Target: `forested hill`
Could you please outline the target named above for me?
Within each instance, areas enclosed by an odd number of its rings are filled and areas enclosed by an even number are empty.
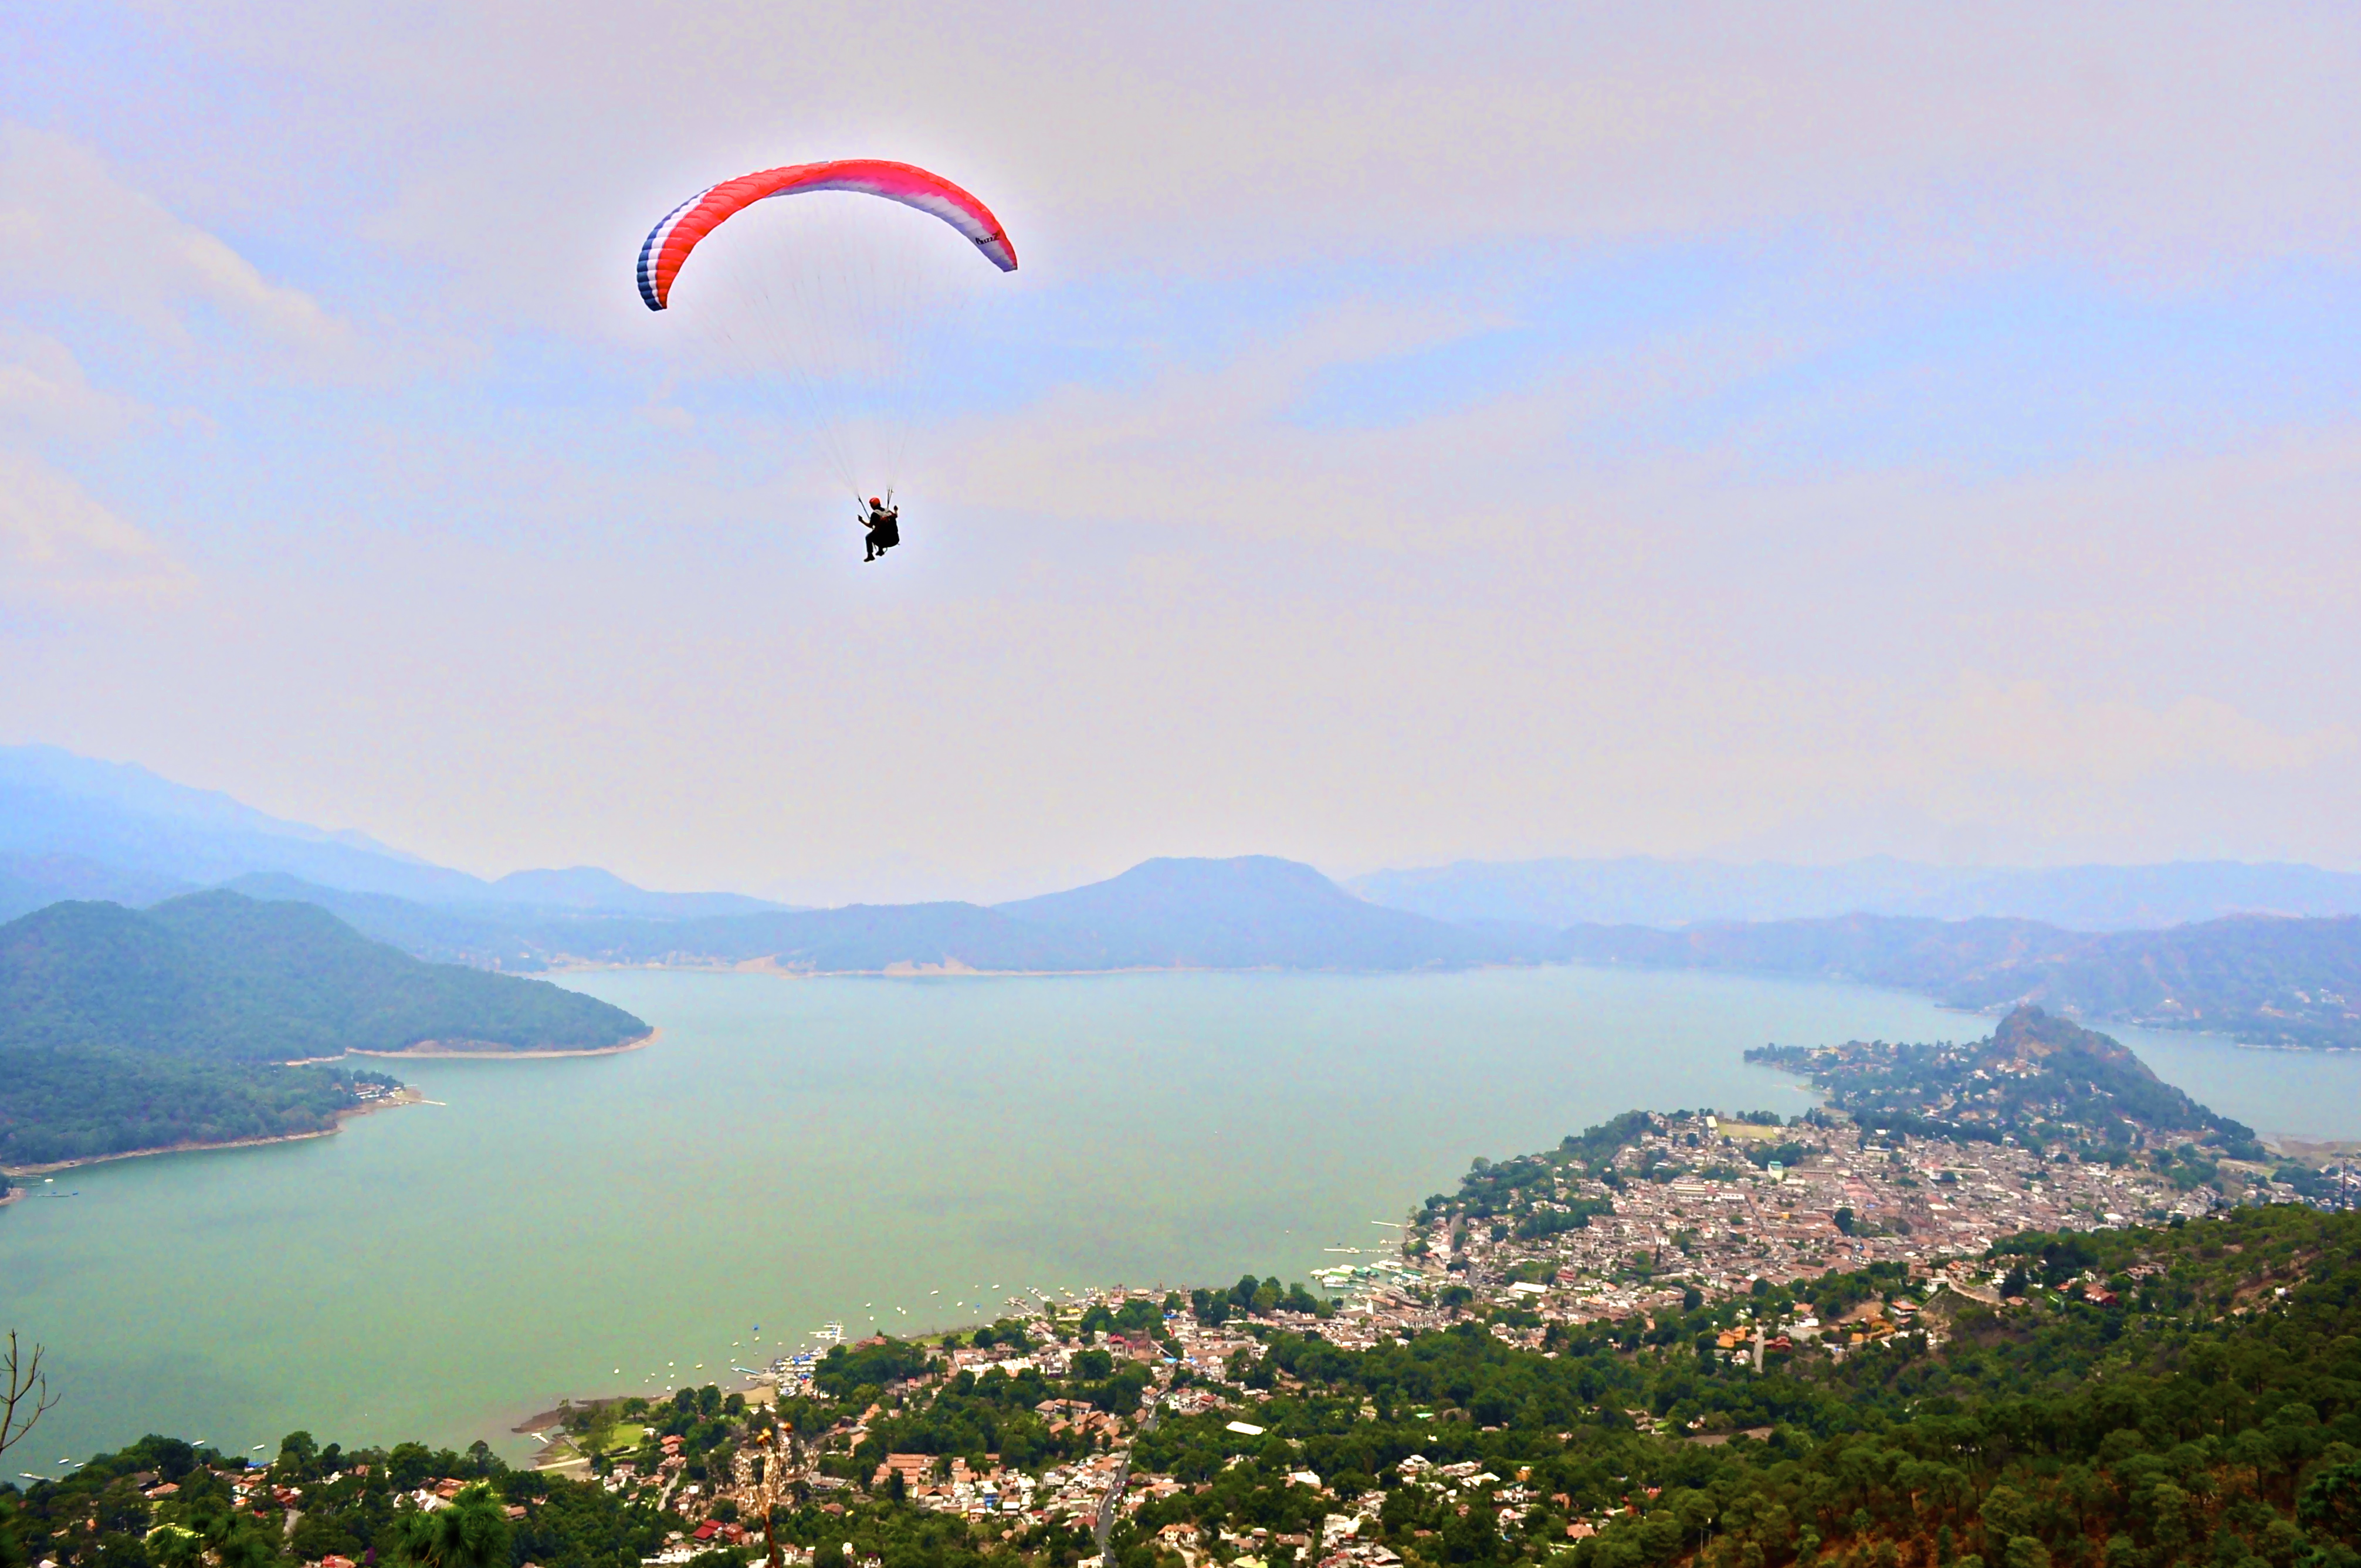
[[[104,903],[60,903],[0,927],[0,1045],[102,1046],[221,1059],[280,1062],[359,1051],[397,1051],[428,1043],[509,1049],[598,1049],[620,1045],[649,1033],[646,1024],[610,1004],[540,981],[420,960],[364,937],[324,911],[306,904],[260,902],[219,890],[174,899],[144,913]]]
[[[2168,1146],[2193,1139],[2213,1146],[2214,1155],[2257,1160],[2265,1155],[2251,1128],[2214,1112],[2161,1080],[2120,1042],[2031,1006],[2020,1006],[2002,1020],[1989,1038],[1962,1043],[1900,1044],[1854,1041],[1840,1045],[1750,1048],[1745,1059],[1807,1075],[1833,1106],[1865,1124],[1929,1137],[1996,1142],[2006,1136],[2037,1148],[2069,1147],[2087,1158],[2124,1159],[2136,1144]]]
[[[2361,1048],[2361,917],[2300,919],[2266,916],[2235,916],[2159,931],[2114,933],[2090,938],[2055,953],[2024,955],[2006,966],[1962,975],[1947,989],[1946,1001],[1984,1009],[2022,999],[2085,1016],[2222,1031],[2258,1044]]]
[[[354,1050],[396,1051],[431,1042],[478,1048],[596,1050],[646,1036],[647,1025],[618,1008],[544,982],[419,960],[367,938],[312,905],[258,902],[219,891],[175,899],[145,913],[105,903],[56,904],[0,927],[0,1164],[26,1166],[177,1146],[214,1144],[326,1131],[340,1115],[393,1089],[393,1080],[344,1066],[280,1066]]]

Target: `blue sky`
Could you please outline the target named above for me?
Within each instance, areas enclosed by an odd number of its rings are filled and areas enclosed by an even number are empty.
[[[674,6],[423,6],[28,4],[0,22],[0,735],[120,759],[482,872],[596,861],[653,885],[728,885],[806,898],[1021,894],[1159,853],[1281,852],[1343,872],[1466,856],[1620,853],[2144,860],[2213,854],[2361,865],[2361,25],[2345,7],[2182,8],[1304,7]],[[938,167],[994,205],[1026,263],[953,322],[923,400],[904,550],[873,569],[782,400],[728,376],[630,288],[640,235],[687,191],[745,168],[857,153]]]

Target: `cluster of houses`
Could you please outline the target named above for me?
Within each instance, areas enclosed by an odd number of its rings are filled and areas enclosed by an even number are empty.
[[[1923,1311],[1933,1292],[1947,1290],[2001,1305],[2002,1277],[1983,1257],[1995,1239],[2028,1229],[2084,1229],[2211,1210],[2220,1200],[2203,1188],[2184,1190],[2143,1167],[2059,1162],[2009,1143],[1956,1144],[1841,1126],[1758,1126],[1686,1113],[1658,1118],[1613,1156],[1611,1182],[1565,1160],[1522,1171],[1508,1211],[1486,1213],[1463,1201],[1429,1209],[1402,1229],[1400,1250],[1321,1272],[1341,1301],[1333,1316],[1263,1313],[1257,1325],[1312,1329],[1345,1349],[1363,1349],[1449,1325],[1471,1305],[1493,1306],[1491,1332],[1513,1343],[1544,1345],[1549,1326],[1640,1320],[1714,1299],[1742,1299],[1714,1348],[1737,1362],[1817,1344],[1836,1355],[1905,1332],[1942,1335],[1941,1315]],[[1086,1436],[1088,1455],[1034,1475],[957,1457],[889,1453],[868,1479],[873,1490],[895,1486],[917,1507],[1007,1525],[1104,1523],[1178,1487],[1170,1477],[1129,1473],[1131,1436],[1160,1409],[1195,1415],[1264,1398],[1235,1387],[1238,1367],[1263,1355],[1264,1343],[1238,1319],[1210,1325],[1179,1310],[1148,1332],[1074,1334],[1082,1307],[1167,1300],[1166,1292],[1117,1288],[1076,1300],[1010,1299],[1036,1348],[956,1346],[902,1397],[961,1371],[1067,1376],[1083,1342],[1148,1367],[1152,1382],[1139,1411],[1106,1412],[1077,1399],[1049,1398],[1036,1408],[1055,1433]],[[1335,1501],[1315,1538],[1166,1526],[1161,1541],[1192,1566],[1213,1551],[1246,1568],[1280,1561],[1328,1568],[1389,1568],[1400,1561],[1368,1529],[1382,1494]],[[1802,1306],[1756,1317],[1750,1300],[1761,1280],[1779,1285],[1883,1262],[1903,1287],[1871,1296],[1825,1323]],[[1513,1528],[1534,1504],[1525,1479],[1413,1457],[1401,1463],[1404,1484],[1455,1493]],[[701,1515],[717,1500],[678,1485],[677,1441],[663,1460],[665,1501]],[[739,1527],[708,1518],[672,1550],[689,1552],[741,1540]],[[808,1388],[811,1360],[780,1362],[766,1381],[783,1395]],[[876,1407],[831,1433],[840,1451],[860,1444]],[[2071,1286],[2094,1302],[2113,1299],[2107,1284],[2092,1277]],[[1664,1434],[1717,1443],[1732,1434],[1703,1431]],[[1575,1520],[1572,1535],[1594,1533],[1602,1520]],[[803,1478],[820,1487],[845,1485],[807,1471]],[[1665,1424],[1646,1411],[1633,1415],[1649,1431]],[[1263,1430],[1243,1418],[1229,1424],[1243,1435]],[[1321,1489],[1309,1471],[1291,1480]]]
[[[2014,1144],[1963,1144],[1836,1128],[1754,1126],[1705,1115],[1665,1117],[1616,1156],[1614,1185],[1562,1165],[1518,1215],[1470,1217],[1462,1204],[1429,1212],[1411,1234],[1413,1252],[1423,1252],[1422,1285],[1464,1284],[1494,1301],[1567,1323],[1624,1319],[1674,1308],[1696,1291],[1708,1300],[1748,1292],[1760,1278],[1778,1285],[1886,1261],[1927,1276],[1954,1258],[1981,1256],[1998,1238],[2025,1230],[2089,1229],[2174,1214],[2202,1216],[2221,1201],[2203,1186],[2184,1190],[2144,1167],[2052,1161]],[[1379,1316],[1415,1321],[1426,1304],[1401,1286],[1377,1285],[1364,1292]],[[1520,1216],[1577,1212],[1579,1208],[1610,1208],[1565,1230],[1520,1223]],[[1773,1142],[1789,1157],[1784,1161],[1753,1157]]]
[[[1021,1471],[1005,1471],[995,1463],[978,1473],[960,1455],[944,1460],[934,1455],[918,1453],[888,1453],[872,1476],[872,1490],[883,1490],[899,1476],[905,1497],[923,1508],[980,1519],[999,1515],[1023,1515],[1036,1510],[1035,1496],[1041,1484]]]

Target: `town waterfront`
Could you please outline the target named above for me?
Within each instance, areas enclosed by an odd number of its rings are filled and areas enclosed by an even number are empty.
[[[436,1103],[356,1120],[334,1139],[120,1162],[68,1172],[0,1217],[0,1320],[49,1344],[59,1405],[15,1468],[40,1472],[154,1429],[240,1451],[299,1426],[346,1442],[492,1438],[514,1456],[529,1446],[500,1429],[560,1397],[728,1380],[825,1321],[903,1332],[977,1320],[978,1307],[1022,1288],[1216,1280],[1247,1270],[1297,1277],[1387,1241],[1383,1222],[1454,1182],[1471,1157],[1531,1150],[1627,1107],[1801,1110],[1809,1101],[1784,1077],[1741,1062],[1751,1044],[1974,1036],[1990,1025],[1898,993],[1826,984],[1564,968],[1412,975],[1139,974],[1074,978],[872,980],[629,971],[568,977],[663,1028],[653,1048],[577,1061],[405,1060],[395,1069]],[[2361,1058],[2247,1052],[2205,1037],[2113,1030],[2192,1095],[2268,1132],[2361,1137]]]

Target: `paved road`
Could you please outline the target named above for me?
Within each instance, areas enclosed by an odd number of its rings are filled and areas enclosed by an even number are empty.
[[[1099,1557],[1104,1558],[1112,1528],[1127,1485],[1131,1459],[1127,1451],[1098,1510],[1094,1525],[1094,1541]],[[1143,1402],[1148,1409],[1138,1431],[1141,1435],[1154,1431],[1161,1413],[1160,1394],[1152,1391],[1150,1397]]]

